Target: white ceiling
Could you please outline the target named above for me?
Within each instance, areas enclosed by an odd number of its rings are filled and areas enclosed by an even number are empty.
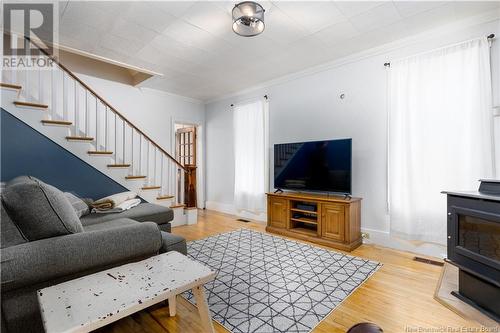
[[[378,2],[368,1],[260,1],[266,11],[265,16],[266,29],[262,35],[250,38],[239,37],[231,31],[231,10],[235,2],[187,1],[171,2],[81,2],[69,1],[60,3],[60,44],[137,66],[163,73],[164,77],[154,77],[140,85],[203,100],[208,100],[251,87],[272,79],[346,56],[357,52],[464,18],[500,8],[500,1],[477,2],[385,1]]]

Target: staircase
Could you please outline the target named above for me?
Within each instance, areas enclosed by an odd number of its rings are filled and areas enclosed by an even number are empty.
[[[278,176],[284,171],[293,157],[300,149],[304,144],[302,143],[292,143],[288,144],[284,144],[277,146],[274,156],[274,162],[275,174]]]
[[[181,164],[169,153],[113,107],[55,58],[41,50],[36,43],[23,37],[55,63],[51,69],[21,69],[3,70],[0,85],[2,91],[1,102],[2,108],[106,175],[131,191],[137,192],[145,201],[172,208],[174,212],[173,226],[196,223],[196,207],[186,207],[185,202],[191,202],[185,197],[184,188],[190,185],[184,183],[189,178],[190,169]]]

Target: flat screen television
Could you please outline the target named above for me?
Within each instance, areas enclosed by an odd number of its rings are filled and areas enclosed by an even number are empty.
[[[340,139],[336,140],[293,143],[274,144],[274,188],[303,191],[310,191],[327,192],[343,194],[351,194],[352,154],[352,139]]]

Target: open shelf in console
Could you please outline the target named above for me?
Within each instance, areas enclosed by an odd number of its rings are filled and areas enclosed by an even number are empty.
[[[318,204],[314,202],[310,202],[301,200],[290,200],[290,220],[289,222],[290,230],[311,236],[316,236],[318,232]]]

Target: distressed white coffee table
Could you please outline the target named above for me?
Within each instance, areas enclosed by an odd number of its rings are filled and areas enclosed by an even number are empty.
[[[203,285],[214,279],[216,274],[207,267],[177,252],[169,252],[135,263],[128,264],[42,289],[37,292],[44,326],[47,333],[77,332],[88,332],[104,326],[167,299],[169,300],[170,315],[175,317],[176,307],[176,295],[192,289],[205,332],[214,332],[213,326],[204,292]]]

